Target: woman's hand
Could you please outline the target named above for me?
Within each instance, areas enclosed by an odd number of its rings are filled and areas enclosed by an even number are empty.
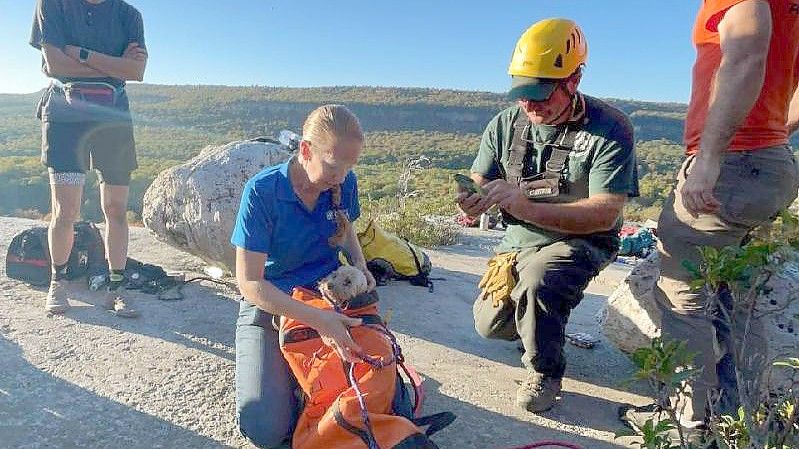
[[[359,355],[363,351],[352,338],[349,332],[350,327],[360,326],[363,320],[356,318],[351,318],[341,314],[329,311],[320,310],[318,316],[311,325],[320,335],[324,343],[335,351],[340,356],[342,360],[352,363],[361,362]]]

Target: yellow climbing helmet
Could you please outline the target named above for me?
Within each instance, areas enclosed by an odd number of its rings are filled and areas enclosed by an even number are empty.
[[[523,33],[516,45],[508,71],[509,75],[542,78],[564,79],[571,75],[578,67],[586,62],[588,53],[587,42],[584,35],[578,25],[572,20],[557,18],[541,20],[534,24]]]
[[[509,67],[508,72],[513,78],[513,88],[510,95],[517,98],[532,93],[532,98],[542,100],[548,98],[555,86],[547,80],[557,80],[567,78],[586,62],[588,54],[587,42],[585,36],[578,25],[573,20],[558,18],[552,18],[540,21],[534,24],[523,33],[516,44]],[[537,85],[540,92],[537,96],[534,88],[531,93],[529,84]],[[521,92],[521,87],[526,87],[525,92]]]

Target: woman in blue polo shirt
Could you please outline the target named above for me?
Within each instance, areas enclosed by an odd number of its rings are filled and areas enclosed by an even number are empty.
[[[231,243],[236,246],[236,275],[242,295],[236,334],[236,392],[239,426],[242,433],[260,448],[278,447],[292,433],[299,410],[294,391],[296,384],[279,349],[278,336],[272,325],[272,315],[286,316],[300,320],[314,327],[345,360],[356,361],[355,355],[360,349],[347,333],[348,327],[360,325],[360,320],[311,307],[294,300],[289,296],[294,286],[314,288],[320,279],[338,267],[337,249],[331,243],[331,238],[349,253],[355,265],[366,274],[371,290],[375,283],[368,270],[354,230],[350,223],[360,215],[356,179],[351,169],[356,163],[363,146],[363,133],[357,118],[343,105],[324,105],[312,111],[303,126],[303,137],[297,155],[285,163],[265,169],[246,183]],[[336,207],[334,192],[340,187],[340,207]]]

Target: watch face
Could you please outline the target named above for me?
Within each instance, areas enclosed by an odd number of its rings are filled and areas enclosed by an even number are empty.
[[[81,48],[79,54],[79,58],[81,62],[86,62],[89,56],[89,52],[87,49],[83,48]]]

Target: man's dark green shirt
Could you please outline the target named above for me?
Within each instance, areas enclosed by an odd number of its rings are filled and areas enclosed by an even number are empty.
[[[578,131],[575,137],[574,149],[569,156],[566,182],[568,186],[567,193],[559,195],[553,202],[574,202],[597,194],[608,193],[638,196],[637,164],[634,149],[633,125],[624,113],[602,101],[585,95],[585,119],[571,126]],[[471,172],[479,174],[488,180],[505,179],[516,117],[524,113],[517,104],[502,111],[491,120],[483,134],[480,148],[471,168]],[[556,241],[574,237],[587,238],[604,247],[618,246],[618,235],[622,222],[621,216],[612,230],[586,236],[573,236],[558,232],[546,230],[532,224],[515,222],[509,225],[504,238],[498,247],[497,252],[513,251],[533,247],[543,247]],[[531,125],[525,138],[533,142],[532,151],[528,150],[524,160],[523,173],[525,177],[543,172],[545,162],[541,157],[546,143],[556,143],[562,132],[562,127],[543,125]]]

